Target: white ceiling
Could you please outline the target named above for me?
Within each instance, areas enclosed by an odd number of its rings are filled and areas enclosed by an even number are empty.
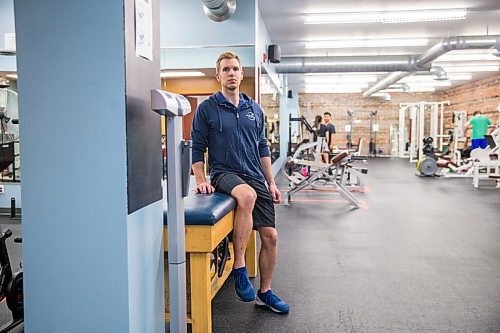
[[[348,1],[328,0],[259,0],[259,8],[271,40],[275,44],[281,45],[281,57],[306,56],[371,56],[375,57],[386,55],[419,55],[444,38],[453,36],[482,35],[500,35],[500,0],[390,0],[352,0]],[[442,9],[445,8],[467,8],[468,14],[466,20],[391,24],[372,23],[352,24],[304,24],[304,14],[309,13],[355,12],[403,10]],[[305,42],[313,41],[348,39],[395,38],[407,38],[409,37],[421,37],[430,38],[428,46],[416,47],[387,47],[365,48],[326,49],[305,49]],[[432,65],[447,68],[459,65],[474,64],[492,64],[496,66],[494,71],[473,73],[469,81],[497,74],[500,63],[500,58],[490,55],[480,56],[481,50],[468,50],[464,51],[453,51],[442,57],[463,53],[470,54],[469,58],[479,57],[483,60],[466,61],[458,62],[456,60],[443,62],[439,57]],[[304,91],[305,85],[304,74],[289,75],[289,84],[293,89]],[[451,86],[463,84],[468,81],[462,80],[450,80],[447,86],[434,87],[436,90],[447,89]],[[382,78],[388,74],[379,72],[376,78]]]

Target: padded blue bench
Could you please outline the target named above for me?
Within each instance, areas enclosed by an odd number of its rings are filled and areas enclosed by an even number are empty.
[[[209,194],[191,194],[184,199],[185,211],[185,225],[214,225],[230,212],[234,210],[237,204],[234,198],[225,194],[216,192]],[[168,225],[167,211],[164,211],[164,224]]]
[[[185,228],[187,260],[186,266],[187,282],[187,321],[192,324],[192,333],[208,333],[212,331],[211,301],[231,273],[232,261],[228,262],[221,277],[216,274],[211,279],[210,262],[211,254],[215,249],[233,229],[234,213],[237,204],[235,199],[228,195],[220,193],[204,194],[196,194],[192,193],[185,200]],[[253,230],[246,249],[246,260],[249,276],[253,277],[257,276],[256,245],[256,232]],[[165,319],[169,321],[168,274],[168,232],[167,213],[164,211],[165,293],[165,300],[166,308]],[[234,259],[234,253],[230,242],[229,248],[231,255]]]

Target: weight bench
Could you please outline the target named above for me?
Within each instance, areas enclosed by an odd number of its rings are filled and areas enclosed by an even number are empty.
[[[220,193],[204,194],[192,194],[184,199],[185,209],[185,242],[186,256],[187,322],[191,324],[193,333],[212,333],[212,320],[211,301],[220,289],[230,274],[232,269],[233,259],[229,259],[220,275],[215,268],[215,274],[211,274],[211,254],[226,238],[233,229],[234,213],[236,206],[236,200],[228,195]],[[170,317],[169,308],[168,275],[168,245],[167,212],[164,210],[164,250],[165,284],[165,320],[169,321]],[[245,258],[248,271],[250,277],[256,277],[257,273],[256,249],[256,232],[252,231],[247,247]],[[235,258],[231,242],[229,245],[230,258]],[[214,261],[217,262],[217,254]]]

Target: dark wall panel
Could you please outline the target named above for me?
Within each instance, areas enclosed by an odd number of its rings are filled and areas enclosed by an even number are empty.
[[[162,195],[161,189],[162,167],[161,144],[161,129],[160,116],[151,111],[150,90],[160,88],[159,20],[160,0],[151,0],[153,8],[153,61],[136,56],[135,45],[135,17],[134,0],[125,0],[125,40],[126,96],[127,158],[128,208],[129,214],[161,199]]]

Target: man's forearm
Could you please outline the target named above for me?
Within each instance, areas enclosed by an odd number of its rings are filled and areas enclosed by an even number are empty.
[[[268,155],[267,157],[261,157],[260,159],[262,166],[262,170],[263,168],[264,175],[268,184],[274,183],[274,178],[272,174],[271,159]]]
[[[199,161],[192,164],[192,168],[194,175],[196,184],[206,183],[207,181],[205,175],[204,166],[204,162]]]

